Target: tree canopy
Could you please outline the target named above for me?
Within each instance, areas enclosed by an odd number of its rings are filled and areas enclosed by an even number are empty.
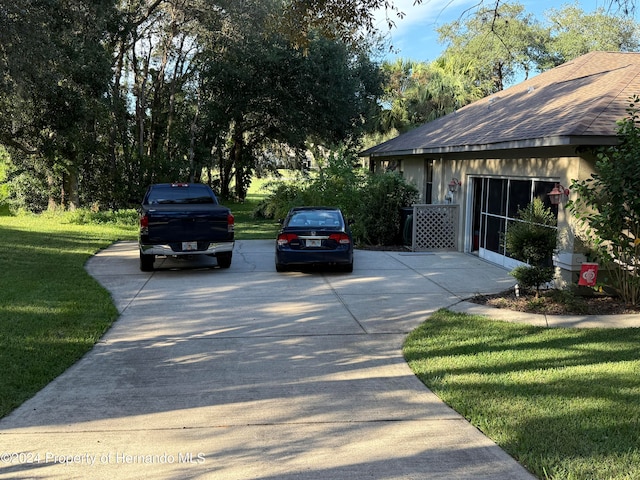
[[[443,56],[458,65],[458,69],[466,69],[486,95],[501,90],[520,73],[524,71],[525,77],[535,68],[535,58],[540,55],[546,42],[546,32],[531,14],[527,14],[523,6],[517,3],[500,3],[494,8],[479,8],[476,14],[469,17],[463,21],[459,20],[442,26],[438,30],[441,42],[447,45]]]
[[[309,141],[327,144],[349,142],[364,127],[381,88],[378,70],[353,40],[358,27],[369,28],[367,9],[386,4],[380,1],[329,2],[234,0],[99,0],[87,3],[76,0],[20,0],[0,8],[0,143],[11,151],[12,165],[7,176],[33,199],[33,209],[45,208],[42,191],[50,204],[76,205],[94,203],[115,208],[139,197],[147,184],[155,181],[199,178],[203,167],[221,169],[221,188],[226,194],[233,175],[239,197],[259,157],[268,155],[269,144],[294,151]],[[296,21],[303,29],[286,32],[280,19],[305,11]]]
[[[381,66],[385,79],[385,90],[382,100],[384,107],[379,116],[377,127],[382,132],[393,131],[402,133],[417,125],[436,119],[482,97],[482,92],[473,84],[472,77],[452,67],[444,57],[437,61],[428,63],[400,59],[393,63],[386,62]]]
[[[546,55],[539,61],[539,68],[544,69],[552,68],[591,51],[621,51],[626,52],[637,51],[640,46],[639,29],[637,23],[631,18],[623,16],[611,16],[602,6],[589,15],[584,12],[576,4],[567,5],[560,9],[552,9],[546,14],[549,24],[550,40],[546,49]]]
[[[636,23],[599,12],[587,16],[571,5],[550,14],[550,25],[538,23],[519,4],[497,0],[480,0],[470,17],[442,27],[440,34],[449,45],[442,58],[428,65],[411,62],[377,68],[369,54],[376,10],[386,10],[388,23],[403,15],[392,0],[92,0],[16,0],[0,6],[0,143],[11,155],[2,175],[23,198],[22,205],[35,210],[57,205],[119,207],[139,198],[146,185],[154,181],[185,179],[216,181],[222,194],[242,197],[253,172],[278,162],[300,163],[302,151],[341,144],[352,145],[377,122],[378,131],[401,131],[444,114],[503,87],[523,72],[549,68],[589,48],[637,50]],[[635,6],[635,0],[611,0],[610,5],[628,12]],[[389,79],[381,102],[383,78]]]

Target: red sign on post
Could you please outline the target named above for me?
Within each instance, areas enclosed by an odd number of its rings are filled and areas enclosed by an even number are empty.
[[[596,285],[598,267],[598,263],[582,263],[580,275],[578,284],[582,286],[588,286],[592,287]]]

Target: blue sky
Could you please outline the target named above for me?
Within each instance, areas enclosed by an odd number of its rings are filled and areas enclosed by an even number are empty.
[[[391,60],[399,58],[428,62],[435,60],[444,49],[444,45],[439,44],[436,29],[444,24],[449,23],[474,11],[480,0],[423,0],[421,5],[413,5],[414,0],[394,0],[394,4],[407,15],[401,20],[393,16],[396,26],[389,33],[392,45],[400,52],[387,54],[384,59]],[[516,0],[525,7],[526,12],[532,14],[541,21],[545,21],[544,12],[552,8],[558,9],[565,5],[577,3],[584,12],[591,13],[599,7],[609,10],[610,0],[565,1],[561,0]],[[387,31],[384,13],[379,13],[378,28],[382,31]],[[486,5],[492,5],[496,0],[484,0]]]

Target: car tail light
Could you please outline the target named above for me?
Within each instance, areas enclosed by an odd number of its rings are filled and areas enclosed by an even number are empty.
[[[278,245],[282,246],[288,244],[292,241],[298,239],[298,235],[289,233],[285,233],[283,234],[279,234],[277,240]]]
[[[228,232],[229,233],[235,232],[234,231],[234,221],[235,223],[234,217],[230,212],[227,216]]]
[[[348,244],[352,243],[348,235],[343,233],[339,233],[341,234],[331,234],[329,237],[330,240],[333,240],[340,244]]]

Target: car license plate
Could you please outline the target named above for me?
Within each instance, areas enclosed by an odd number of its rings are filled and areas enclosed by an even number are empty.
[[[319,239],[307,239],[305,244],[307,248],[308,247],[321,247],[321,240]]]
[[[197,242],[182,242],[182,251],[196,251],[198,248]]]

